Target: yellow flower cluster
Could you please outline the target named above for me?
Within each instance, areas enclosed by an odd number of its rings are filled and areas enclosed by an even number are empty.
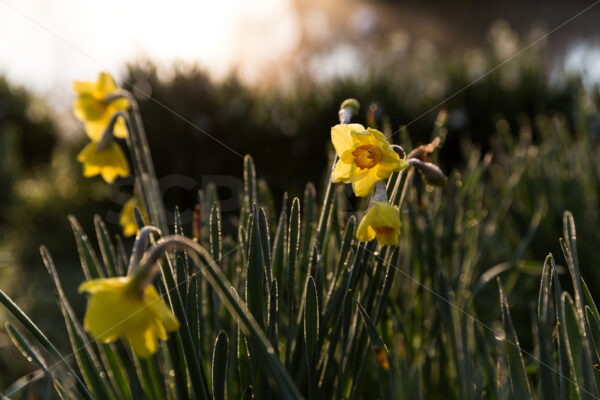
[[[331,139],[339,159],[332,173],[332,182],[338,182],[351,183],[356,196],[363,197],[371,194],[377,182],[386,179],[394,172],[402,170],[408,166],[406,160],[401,159],[381,132],[371,128],[365,129],[361,124],[338,124],[331,129]],[[362,220],[357,231],[357,238],[362,241],[370,241],[376,238],[380,245],[397,245],[400,227],[400,219],[398,209],[384,202],[375,201]]]
[[[171,311],[158,294],[155,288],[151,285],[146,286],[142,291],[134,278],[128,276],[124,277],[99,279],[84,282],[79,288],[79,292],[88,292],[90,296],[84,320],[84,329],[89,332],[95,339],[104,342],[111,342],[120,337],[125,337],[137,355],[141,357],[148,357],[156,352],[158,339],[167,340],[167,332],[175,331],[179,327],[179,323]]]
[[[129,102],[126,98],[106,99],[118,89],[112,76],[104,72],[99,74],[97,82],[73,82],[73,88],[77,96],[73,105],[74,115],[84,123],[86,134],[92,140],[79,154],[77,158],[83,165],[83,174],[87,177],[99,175],[108,183],[113,183],[117,176],[125,177],[130,174],[129,164],[120,146],[114,140],[99,149],[98,145],[114,113],[118,111],[126,111],[129,107]],[[121,118],[114,123],[113,136],[120,138],[126,138],[128,134],[125,122]]]
[[[151,284],[140,285],[148,276],[149,270],[147,265],[132,276],[91,280],[82,284],[78,291],[91,293],[84,321],[84,328],[97,340],[109,342],[123,336],[130,344],[139,357],[148,357],[156,352],[158,340],[167,340],[167,332],[178,329],[179,322]],[[372,204],[358,226],[356,237],[361,241],[371,241],[375,239],[381,246],[398,244],[401,225],[398,208],[388,204],[385,187],[380,181],[388,178],[393,172],[402,170],[408,166],[407,160],[401,159],[381,132],[358,124],[338,124],[331,129],[331,139],[339,159],[332,174],[332,182],[351,183],[356,196],[363,197],[370,195],[377,186]],[[97,147],[102,135],[114,112],[127,109],[130,104],[120,99],[106,102],[106,97],[117,89],[113,79],[107,74],[101,74],[97,82],[76,82],[74,87],[78,97],[74,105],[75,115],[85,123],[87,133],[92,141],[79,155],[79,159],[84,165],[84,176],[100,175],[109,183],[117,177],[129,174],[129,166],[118,145],[114,141],[98,151]],[[135,207],[139,210],[143,219],[147,218],[142,202],[134,196],[125,205],[120,215],[120,221],[125,236],[134,235],[138,230],[134,214]],[[114,133],[115,137],[127,137],[126,127],[116,123]],[[387,359],[378,357],[380,364],[387,369]]]

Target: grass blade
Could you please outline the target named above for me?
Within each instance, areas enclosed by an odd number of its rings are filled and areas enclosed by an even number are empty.
[[[539,386],[544,399],[557,399],[559,393],[555,377],[555,372],[552,368],[554,364],[552,357],[552,339],[554,327],[554,315],[552,311],[552,289],[553,271],[551,263],[551,256],[549,255],[545,261],[542,274],[538,300],[537,318],[535,322],[535,336],[539,350],[537,356],[539,360],[538,367],[538,374],[540,382]]]
[[[265,329],[265,306],[264,302],[265,296],[265,281],[263,261],[260,238],[258,218],[255,217],[251,223],[249,244],[248,260],[246,278],[246,301],[249,310],[262,328]],[[256,216],[255,211],[252,215]]]
[[[316,389],[315,385],[316,377],[316,361],[319,332],[319,323],[320,317],[317,291],[314,279],[309,277],[306,284],[305,291],[304,328],[304,336],[307,367],[308,375],[309,379],[308,383],[309,393],[309,398],[314,398]]]
[[[244,160],[244,170],[243,174],[244,180],[244,202],[245,208],[247,213],[251,212],[253,207],[257,202],[257,190],[256,173],[254,163],[252,157],[249,155],[245,155]]]
[[[225,392],[227,372],[228,349],[229,345],[228,337],[226,333],[222,331],[219,334],[215,342],[212,365],[212,379],[213,399],[218,400],[225,400]]]
[[[263,261],[263,263],[265,270],[266,280],[269,287],[273,279],[271,268],[270,239],[269,230],[266,213],[264,209],[260,208],[258,211],[258,219],[257,219],[259,231],[259,236]]]
[[[80,391],[85,398],[91,400],[93,399],[92,395],[87,388],[77,373],[72,368],[65,358],[55,346],[22,310],[14,303],[10,297],[8,297],[4,291],[0,290],[0,301],[11,314],[20,321],[26,329],[38,340],[43,347],[52,352],[64,363],[77,381],[77,385]]]
[[[114,245],[110,238],[107,228],[102,219],[99,215],[94,215],[94,222],[98,241],[100,248],[102,259],[107,269],[107,275],[112,277],[121,275],[123,270],[123,265],[119,261]]]
[[[271,285],[269,307],[269,318],[267,330],[267,336],[270,340],[274,348],[277,355],[279,355],[279,341],[278,330],[279,332],[278,323],[279,315],[278,286],[278,282],[275,278]]]
[[[87,236],[74,216],[70,215],[68,218],[74,232],[75,237],[82,267],[86,280],[96,279],[105,277],[105,275],[99,261]]]
[[[284,201],[278,224],[272,249],[271,268],[273,279],[282,282],[282,278],[285,265],[285,261],[287,238],[287,220],[286,205],[287,193],[284,196]]]
[[[291,353],[295,332],[295,324],[294,315],[296,315],[295,300],[295,289],[297,253],[300,237],[300,203],[298,198],[294,198],[291,209],[290,214],[287,253],[288,257],[287,268],[287,293],[288,319],[286,349],[286,366],[290,366],[292,354]]]
[[[531,393],[524,362],[521,352],[519,342],[511,318],[508,304],[503,287],[499,279],[498,280],[500,298],[500,302],[502,310],[502,317],[504,325],[504,332],[506,336],[504,343],[505,352],[507,356],[512,392],[515,399],[526,399],[531,398]]]
[[[567,292],[562,292],[560,308],[561,322],[560,326],[563,331],[564,337],[566,341],[566,348],[570,367],[573,379],[576,381],[575,389],[581,399],[593,399],[597,398],[597,391],[593,373],[591,357],[589,353],[589,349],[586,349],[584,339],[584,333],[581,329],[581,322],[578,321],[579,315],[573,300]]]

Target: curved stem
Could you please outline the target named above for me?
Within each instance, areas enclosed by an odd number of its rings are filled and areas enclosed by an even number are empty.
[[[219,296],[229,311],[237,317],[245,334],[251,338],[269,373],[273,379],[268,381],[274,388],[279,391],[282,398],[301,399],[302,397],[294,382],[281,363],[272,345],[253,316],[234,294],[233,287],[223,274],[213,258],[205,248],[192,240],[180,235],[172,235],[159,240],[146,254],[142,261],[142,268],[159,269],[158,263],[167,251],[182,250],[186,252],[198,266],[204,265],[199,269],[207,281]]]
[[[136,268],[143,255],[149,240],[150,235],[153,233],[157,233],[160,235],[162,232],[157,228],[153,226],[144,226],[138,233],[135,240],[134,245],[128,266],[128,270],[127,274],[131,275]]]
[[[410,168],[408,172],[404,183],[398,204],[398,208],[400,209],[407,192],[408,188],[411,183],[412,179],[414,175],[414,169]]]
[[[96,147],[96,152],[99,152],[105,148],[113,140],[114,136],[113,132],[115,124],[120,117],[124,119],[127,128],[127,132],[131,130],[131,124],[128,115],[123,111],[116,111],[111,117],[111,118],[103,133],[101,138]]]

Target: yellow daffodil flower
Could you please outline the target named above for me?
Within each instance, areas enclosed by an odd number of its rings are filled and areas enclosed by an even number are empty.
[[[355,195],[361,197],[367,196],[371,193],[376,182],[388,178],[392,172],[401,170],[407,167],[407,162],[398,156],[382,133],[372,128],[365,129],[361,124],[338,124],[332,128],[331,133],[332,142],[339,158],[332,175],[333,182],[352,183]]]
[[[127,237],[137,234],[138,230],[138,226],[135,217],[134,209],[137,208],[141,215],[143,220],[147,223],[149,219],[148,218],[146,211],[141,201],[136,197],[131,197],[124,205],[120,213],[119,220],[121,226],[123,230],[123,235]]]
[[[400,221],[399,212],[397,208],[389,205],[388,203],[376,201],[363,218],[357,230],[356,236],[358,240],[366,242],[376,238],[380,246],[387,245],[397,245],[399,239]]]
[[[89,177],[101,175],[108,184],[113,183],[117,176],[125,177],[130,175],[129,165],[124,153],[118,144],[113,141],[108,144],[104,149],[97,151],[97,147],[98,143],[94,142],[90,142],[79,154],[77,158],[83,165],[83,173],[85,177]]]
[[[98,279],[85,282],[79,286],[79,292],[88,292],[90,296],[86,313],[84,319],[84,329],[90,333],[94,338],[105,343],[115,340],[119,337],[125,337],[136,354],[141,357],[147,357],[155,353],[157,348],[157,339],[166,340],[168,332],[178,329],[179,323],[176,318],[158,294],[155,288],[151,285],[146,286],[142,294],[136,281],[128,276],[114,278]]]
[[[92,141],[99,142],[105,129],[114,113],[121,110],[126,111],[129,107],[129,101],[125,98],[118,98],[109,102],[104,101],[105,97],[119,89],[118,88],[112,76],[107,73],[100,73],[96,82],[85,81],[81,82],[77,81],[73,82],[73,88],[77,96],[73,105],[73,110],[76,117],[85,124],[85,129],[87,134]],[[113,134],[117,137],[122,138],[126,138],[128,134],[126,126],[120,117],[114,127]]]

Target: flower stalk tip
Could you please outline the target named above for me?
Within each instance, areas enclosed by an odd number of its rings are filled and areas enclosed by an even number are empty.
[[[110,142],[114,139],[115,135],[114,131],[116,126],[117,122],[120,122],[120,118],[124,121],[127,131],[129,131],[130,124],[128,115],[122,111],[116,111],[111,117],[108,124],[104,130],[100,139],[97,145],[96,151],[100,151],[107,147]]]
[[[398,154],[401,159],[405,160],[407,157],[406,158],[406,153],[401,145],[393,144],[391,146],[394,151]]]
[[[343,101],[340,107],[339,113],[339,119],[341,124],[348,124],[353,116],[357,115],[360,108],[359,102],[355,98],[351,98]]]

